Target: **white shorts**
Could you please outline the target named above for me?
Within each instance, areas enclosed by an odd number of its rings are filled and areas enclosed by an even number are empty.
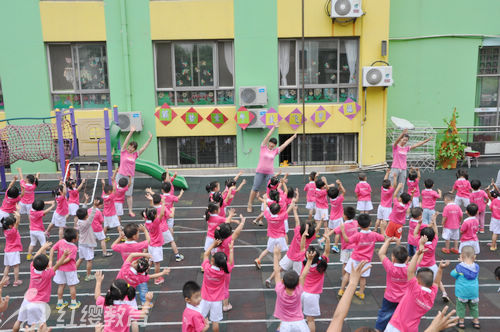
[[[60,215],[56,212],[54,212],[52,218],[51,223],[55,225],[57,227],[66,227],[66,221],[67,215],[63,216]]]
[[[42,246],[46,241],[45,233],[42,231],[34,231],[30,230],[30,246],[34,246],[38,243]]]
[[[168,230],[162,233],[164,241],[164,244],[167,244],[173,241],[174,241],[172,234],[171,234],[170,230]]]
[[[388,323],[385,330],[383,331],[386,332],[401,332],[401,331],[393,326],[389,323]]]
[[[455,198],[454,203],[460,206],[462,205],[465,209],[470,203],[470,202],[469,198],[462,197],[457,195]]]
[[[138,308],[137,301],[137,297],[136,297],[132,300],[128,300],[128,299],[126,296],[125,299],[121,301],[120,300],[120,304],[126,304],[137,310]]]
[[[39,324],[45,323],[49,317],[51,312],[50,306],[44,302],[31,302],[25,299],[24,299],[19,310],[18,318],[17,320],[21,322],[27,322],[28,325]]]
[[[316,207],[316,203],[314,202],[309,202],[309,200],[306,204],[305,208],[309,210],[314,210]]]
[[[353,251],[353,249],[342,249],[341,251],[340,258],[340,262],[347,264]]]
[[[6,218],[10,216],[10,214],[2,210],[0,210],[0,220],[4,218]]]
[[[419,197],[414,197],[412,198],[412,202],[411,206],[412,208],[414,207],[418,207],[420,206],[420,202]]]
[[[377,211],[377,218],[378,220],[382,220],[389,221],[389,215],[391,214],[392,210],[392,208],[390,207],[384,207],[380,205],[379,204]]]
[[[303,266],[302,262],[300,260],[299,262],[293,261],[286,255],[280,260],[279,264],[281,268],[285,271],[293,270],[300,276],[301,271]]]
[[[316,211],[314,216],[314,220],[325,220],[323,221],[329,220],[328,208],[325,209],[321,208],[316,208]]]
[[[490,225],[489,228],[492,233],[496,234],[500,234],[500,220],[495,218],[491,217]]]
[[[104,227],[110,228],[114,228],[120,226],[120,222],[117,215],[112,215],[114,216],[104,216]]]
[[[320,294],[314,294],[306,292],[303,292],[301,297],[302,301],[302,304],[303,312],[305,316],[309,316],[316,317],[321,315],[320,311],[320,307],[319,303],[320,299]]]
[[[119,216],[123,216],[123,203],[119,202],[115,202],[114,205],[115,205],[116,215]]]
[[[32,204],[27,204],[20,202],[19,203],[20,208],[19,212],[21,215],[26,214],[28,214],[29,215],[32,208]]]
[[[347,263],[345,267],[345,271],[350,274],[352,271],[354,269],[361,263],[351,258],[349,258],[349,260]],[[369,277],[371,272],[371,268],[370,268],[363,273],[362,273],[361,277]]]
[[[56,270],[53,280],[55,283],[60,285],[62,284],[66,284],[69,286],[77,285],[79,282],[78,276],[77,275],[77,271],[66,271]]]
[[[285,219],[284,222],[285,233],[288,234],[289,230],[289,226],[288,219]]]
[[[452,229],[444,228],[443,226],[442,237],[445,240],[459,240],[460,236],[460,232],[459,229]]]
[[[356,209],[359,211],[371,211],[373,208],[372,202],[370,201],[357,201],[357,204]]]
[[[78,250],[80,260],[81,259],[83,259],[87,261],[90,261],[94,259],[94,249],[95,248],[84,245],[79,245]]]
[[[267,245],[267,250],[272,254],[274,251],[274,247],[278,245],[281,249],[281,252],[285,252],[288,250],[288,246],[287,245],[284,237],[279,237],[281,238],[268,238]]]
[[[210,313],[209,320],[213,322],[218,322],[222,320],[223,318],[222,301],[207,301],[203,299],[202,299],[200,304],[201,308],[201,313],[203,317],[208,317],[208,313],[209,315]]]
[[[280,327],[280,332],[309,332],[310,330],[305,320],[302,320],[298,321],[286,322],[282,321]]]
[[[18,251],[14,252],[5,252],[4,255],[4,265],[7,266],[15,266],[20,264],[20,252]]]
[[[214,238],[211,238],[207,236],[206,238],[204,247],[204,251],[208,250],[214,241]]]
[[[343,220],[343,218],[342,217],[335,220],[329,220],[328,224],[328,228],[330,229],[334,229],[338,227],[342,224]]]
[[[154,263],[157,263],[163,261],[163,249],[160,245],[160,247],[148,246],[148,253],[152,255],[152,259]]]
[[[94,232],[94,234],[97,240],[100,241],[104,240],[107,237],[105,236],[103,231],[99,231],[101,232]]]
[[[479,242],[477,241],[464,241],[466,242],[461,242],[459,246],[459,253],[462,253],[462,248],[466,246],[470,246],[473,247],[476,255],[480,253],[480,249]]]
[[[69,211],[69,215],[74,216],[76,216],[76,213],[79,207],[79,204],[74,203],[70,203],[68,206]]]
[[[261,212],[264,212],[266,209],[266,205],[267,204],[263,203],[261,205]]]
[[[427,268],[428,268],[433,271],[433,279],[434,281],[437,275],[438,270],[438,266],[435,264],[432,266],[424,267]],[[423,267],[425,266],[421,266],[417,268],[417,273],[421,268],[425,268]]]
[[[169,228],[169,229],[173,229],[174,225],[174,218],[170,218],[167,220],[167,224]]]

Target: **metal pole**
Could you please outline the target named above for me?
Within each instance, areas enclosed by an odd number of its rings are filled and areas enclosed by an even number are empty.
[[[7,187],[6,180],[5,168],[4,166],[0,166],[0,176],[2,185],[2,191],[5,191]]]
[[[65,177],[65,158],[64,143],[64,139],[62,125],[62,111],[58,109],[55,110],[56,118],[56,123],[58,138],[58,149],[60,166],[62,177],[63,180]]]
[[[305,48],[305,32],[304,25],[305,27],[304,4],[304,0],[302,0],[302,34],[301,38],[302,50],[301,64],[302,70],[302,82],[301,86],[302,104],[302,137],[301,152],[302,150],[301,156],[303,160],[303,177],[306,173],[305,169],[306,167],[305,154],[306,156],[305,150],[306,152],[305,145],[306,141],[305,132],[305,115],[306,117],[305,110],[305,56],[304,52]]]
[[[74,157],[79,156],[79,150],[78,146],[76,130],[76,126],[75,115],[73,106],[70,106],[69,110],[70,112],[70,116],[72,132],[73,140],[73,151],[72,156]]]
[[[112,154],[111,148],[110,131],[109,110],[106,108],[104,110],[104,126],[105,132],[106,146],[107,166],[108,180],[108,184],[112,184],[111,180],[113,171]]]
[[[119,126],[119,120],[118,107],[119,106],[115,105],[113,107],[113,116],[115,124]],[[117,146],[118,150],[121,150],[121,144],[120,137],[118,137],[117,142]]]

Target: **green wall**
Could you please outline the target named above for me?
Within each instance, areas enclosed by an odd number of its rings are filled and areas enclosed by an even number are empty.
[[[459,125],[473,125],[476,88],[476,79],[479,47],[482,43],[482,37],[474,37],[460,38],[456,37],[426,38],[411,40],[395,40],[391,38],[412,37],[449,34],[463,34],[496,35],[500,34],[500,22],[497,17],[500,12],[500,0],[485,0],[474,2],[462,0],[442,0],[438,1],[426,0],[400,0],[391,2],[389,63],[393,66],[394,85],[388,90],[388,120],[392,115],[414,120],[424,120],[435,126],[444,126],[443,119],[449,117],[455,106],[460,115]]]
[[[234,36],[235,62],[235,81],[236,105],[239,105],[239,86],[267,86],[268,102],[267,108],[273,107],[277,109],[278,105],[278,83],[277,14],[277,1],[261,0],[234,0]],[[239,153],[237,155],[237,168],[256,168],[258,163],[261,142],[267,133],[268,129],[252,129],[242,130],[238,127],[237,136],[237,145]],[[275,158],[275,167],[279,162],[278,158]]]

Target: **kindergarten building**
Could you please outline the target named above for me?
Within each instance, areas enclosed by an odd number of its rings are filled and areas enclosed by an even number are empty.
[[[302,0],[180,0],[160,1],[136,0],[72,1],[4,0],[0,2],[0,118],[49,117],[55,109],[75,108],[79,149],[82,154],[97,155],[97,144],[104,152],[103,110],[117,105],[119,112],[130,112],[131,120],[139,118],[144,128],[133,137],[141,144],[152,133],[154,137],[152,144],[141,157],[171,168],[216,167],[255,168],[259,157],[259,146],[266,133],[266,114],[282,119],[276,137],[282,142],[295,133],[305,133],[305,140],[299,137],[280,156],[280,162],[290,165],[372,165],[384,163],[386,156],[387,91],[393,89],[379,86],[363,88],[363,66],[386,66],[389,59],[389,30],[390,0],[363,0],[361,8],[351,1],[359,17],[348,19],[332,19],[332,8],[327,0],[306,0],[304,14],[304,38],[302,42]],[[55,172],[56,163],[45,161],[36,163],[18,162],[28,171]],[[302,80],[305,88],[305,115],[302,105]],[[238,124],[236,114],[244,116]]]

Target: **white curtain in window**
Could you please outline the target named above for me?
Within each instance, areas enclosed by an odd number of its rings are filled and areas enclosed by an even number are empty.
[[[287,86],[287,76],[289,71],[290,53],[290,41],[280,41],[279,46],[279,67],[281,75],[281,86]]]
[[[191,55],[191,54],[193,51],[194,45],[191,43],[180,43],[177,45],[187,53]]]
[[[224,57],[228,71],[234,76],[234,54],[232,42],[224,42]]]
[[[355,40],[346,40],[345,42],[345,46],[347,58],[348,68],[349,66],[350,76],[349,83],[353,83],[356,81],[355,76],[356,71],[357,53],[357,41]]]
[[[306,67],[307,69],[305,82],[311,84],[318,84],[319,80],[319,54],[320,42],[316,41],[310,41],[308,44],[307,41],[305,46],[306,58]]]

